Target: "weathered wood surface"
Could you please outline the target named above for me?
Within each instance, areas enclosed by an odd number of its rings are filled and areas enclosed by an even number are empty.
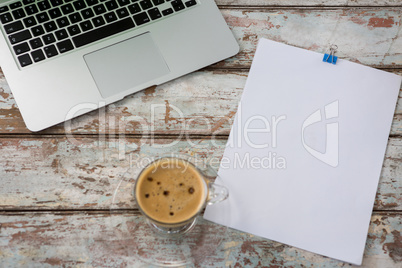
[[[249,71],[235,70],[207,70],[194,73],[156,87],[134,94],[103,109],[87,114],[68,122],[48,129],[38,134],[62,134],[66,133],[79,134],[115,134],[119,133],[134,134],[180,134],[185,135],[189,134],[208,135],[228,135],[240,100],[247,77]],[[0,81],[0,133],[6,134],[19,133],[31,133],[26,128],[18,109],[3,77]],[[390,135],[402,135],[402,92],[401,90]],[[393,73],[402,74],[402,70],[393,70]]]
[[[101,137],[72,139],[62,138],[0,138],[0,176],[1,180],[0,197],[0,210],[21,210],[50,209],[54,210],[89,209],[134,208],[131,192],[133,185],[133,180],[125,180],[119,189],[117,197],[113,200],[113,196],[122,176],[130,166],[135,170],[134,174],[140,171],[152,158],[162,154],[181,153],[192,155],[196,161],[210,163],[217,168],[225,147],[226,140],[211,140],[208,136],[201,139],[176,140],[172,139],[135,139],[128,137],[120,137],[120,139],[109,139],[105,140]],[[402,210],[402,164],[402,139],[391,137],[385,159],[375,203],[375,210]]]
[[[145,261],[157,263],[162,259],[162,254],[169,256],[173,260],[180,260],[189,261],[188,266],[205,267],[342,267],[349,266],[339,261],[320,256],[312,253],[231,229],[227,229],[205,221],[201,221],[189,238],[185,238],[185,246],[171,246],[176,243],[157,242],[163,239],[156,239],[150,235],[142,217],[128,212],[121,214],[61,214],[57,215],[51,214],[0,215],[0,263],[2,267],[70,267],[74,266],[85,267],[143,267]],[[401,248],[402,239],[401,230],[402,219],[400,214],[374,213],[371,220],[364,256],[363,267],[400,267],[402,259]],[[205,240],[213,240],[216,244],[208,244]],[[152,255],[145,255],[152,250]],[[184,257],[179,254],[185,252]]]
[[[241,52],[237,55],[216,66],[225,67],[243,67],[250,66],[258,39],[264,37],[272,40],[322,53],[328,50],[328,43],[334,43],[338,45],[338,56],[345,59],[364,64],[382,67],[386,66],[401,67],[402,61],[401,49],[402,45],[402,38],[401,23],[402,13],[400,8],[375,9],[369,8],[354,8],[350,9],[319,10],[313,9],[251,9],[243,10],[223,9],[222,12],[227,22],[230,26],[241,47]]]
[[[121,180],[121,175],[131,166],[144,165],[137,160],[171,152],[190,153],[199,160],[211,159],[220,160],[253,57],[258,39],[263,37],[321,53],[325,52],[329,43],[337,43],[339,57],[402,75],[402,2],[398,0],[216,0],[241,47],[241,51],[237,56],[171,82],[140,92],[99,110],[68,122],[33,135],[26,129],[4,77],[0,70],[0,267],[71,267],[135,267],[142,266],[137,254],[140,247],[143,261],[148,251],[139,245],[150,247],[156,252],[167,252],[174,257],[182,247],[156,241],[145,231],[143,218],[137,212],[130,191],[134,181],[126,179],[120,184],[119,191],[114,192]],[[193,258],[187,266],[208,267],[344,267],[348,264],[244,233],[205,223],[192,235],[208,230],[212,243],[192,240],[188,249]],[[374,207],[363,263],[363,267],[402,267],[402,227],[402,112],[401,91],[393,122]],[[120,210],[110,215],[110,208]]]
[[[349,7],[353,6],[360,7],[364,7],[371,6],[375,7],[394,6],[402,6],[401,0],[302,0],[304,1],[296,0],[238,0],[216,0],[216,2],[220,7],[223,6],[270,6],[281,7],[281,8],[294,6],[305,7]]]

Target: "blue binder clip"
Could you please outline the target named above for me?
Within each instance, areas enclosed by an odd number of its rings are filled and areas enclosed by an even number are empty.
[[[330,52],[329,54],[325,53],[324,56],[323,61],[326,62],[331,63],[335,65],[337,61],[338,57],[334,55],[337,50],[337,45],[331,45],[330,48]]]

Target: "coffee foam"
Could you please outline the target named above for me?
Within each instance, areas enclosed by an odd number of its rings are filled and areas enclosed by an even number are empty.
[[[186,161],[174,158],[167,158],[158,160],[146,168],[140,175],[137,182],[135,191],[137,203],[145,214],[156,221],[170,224],[183,222],[188,220],[195,216],[202,207],[207,195],[206,184],[202,176],[194,166]]]

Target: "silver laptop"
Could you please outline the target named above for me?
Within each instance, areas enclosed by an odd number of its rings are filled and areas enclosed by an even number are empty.
[[[158,85],[236,54],[239,48],[237,43],[213,0],[25,0],[18,1],[1,1],[0,10],[1,31],[0,44],[0,64],[28,129],[38,131],[121,99],[128,95],[154,85]]]

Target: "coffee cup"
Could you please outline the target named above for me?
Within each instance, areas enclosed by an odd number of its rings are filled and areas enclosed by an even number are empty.
[[[198,166],[191,162],[189,157],[168,156],[159,158],[145,166],[138,176],[135,183],[133,194],[140,211],[147,219],[153,230],[162,235],[181,235],[187,233],[195,226],[198,215],[202,212],[206,205],[212,205],[220,202],[224,200],[228,197],[228,189],[213,182],[217,175],[209,165],[202,167]]]

